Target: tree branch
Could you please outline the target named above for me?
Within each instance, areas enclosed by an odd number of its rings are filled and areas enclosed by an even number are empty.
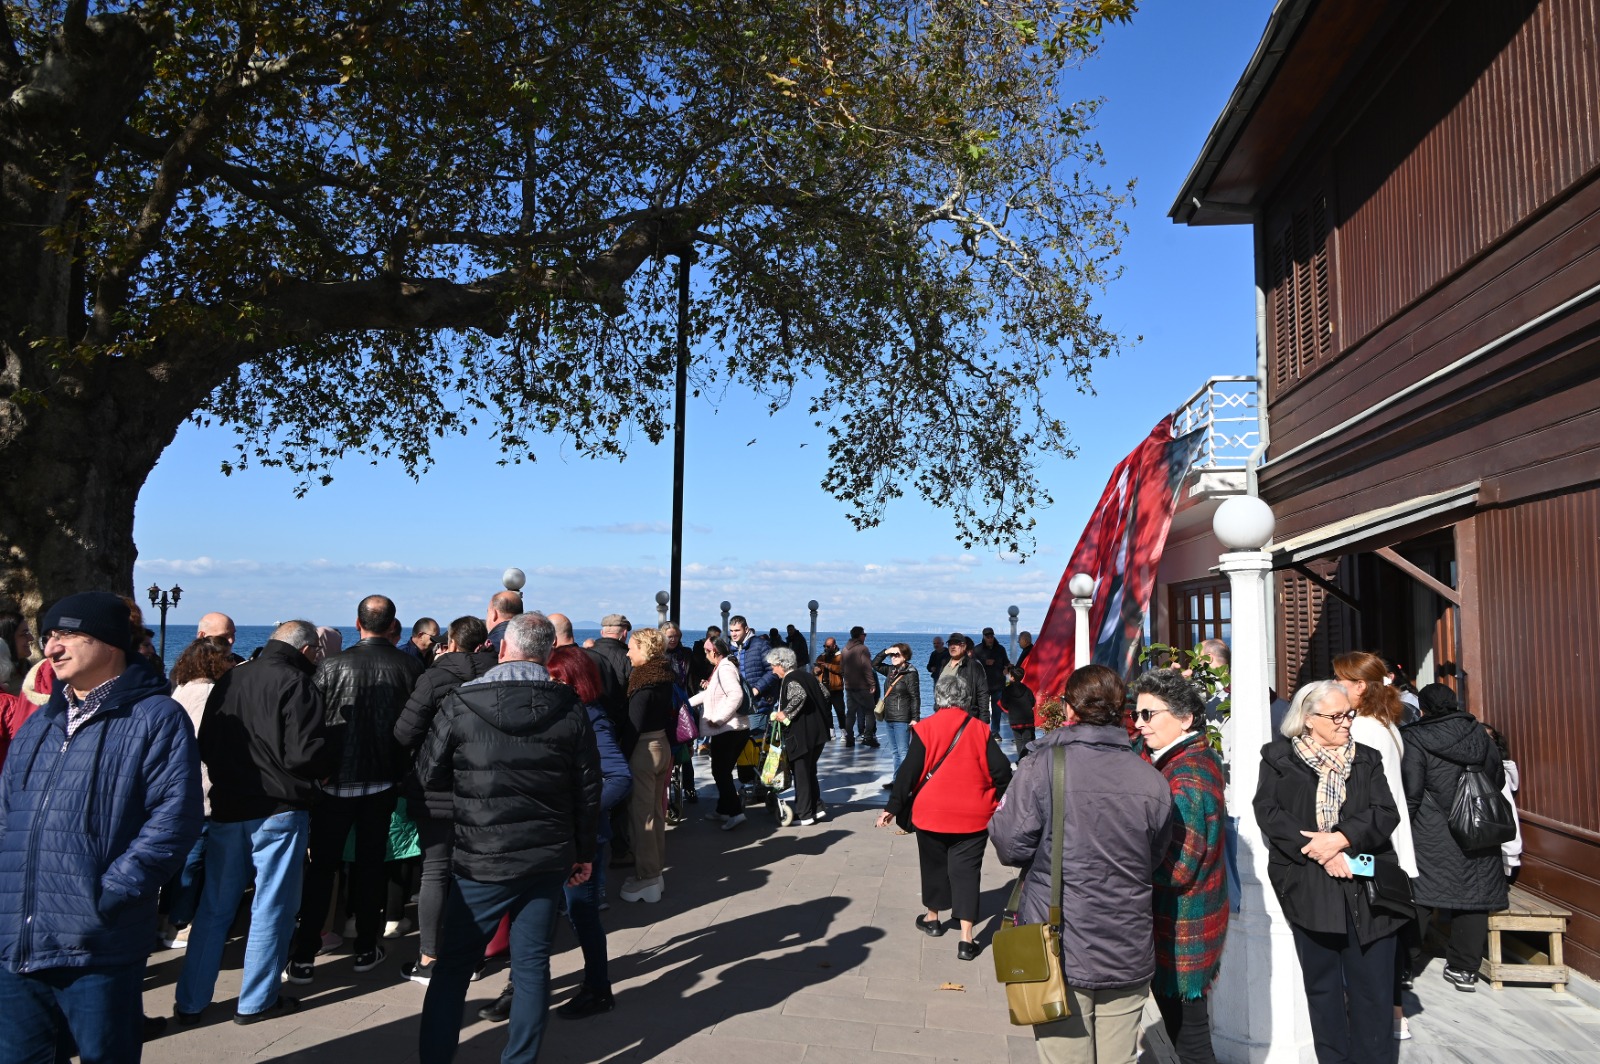
[[[11,28],[10,10],[9,5],[4,11],[0,11],[0,83],[3,83],[8,95],[10,90],[20,83],[23,70],[22,59],[17,49],[14,35]]]

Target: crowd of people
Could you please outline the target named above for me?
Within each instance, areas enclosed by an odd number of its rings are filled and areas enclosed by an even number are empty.
[[[1014,663],[987,628],[978,643],[952,632],[920,668],[904,642],[871,654],[863,628],[811,655],[799,631],[758,633],[739,615],[688,647],[676,625],[637,629],[616,613],[581,647],[566,616],[526,610],[515,591],[494,595],[482,617],[416,621],[406,638],[391,599],[373,594],[357,605],[355,645],[305,619],[282,622],[248,662],[233,652],[236,627],[224,614],[207,614],[168,677],[150,651],[136,603],[93,591],[55,602],[33,632],[18,615],[0,615],[8,688],[0,697],[0,1004],[9,1022],[0,1064],[77,1051],[85,1061],[138,1060],[140,1042],[166,1023],[142,1014],[142,970],[156,942],[187,949],[171,1014],[179,1026],[197,1025],[212,1007],[225,945],[247,890],[254,884],[235,1024],[251,1024],[299,1010],[283,987],[314,984],[319,955],[347,947],[357,973],[385,964],[389,942],[416,931],[418,953],[395,968],[425,988],[418,1038],[424,1064],[453,1059],[469,986],[493,955],[509,955],[510,980],[482,1018],[508,1021],[507,1062],[537,1059],[549,1008],[549,962],[556,922],[568,920],[583,955],[582,984],[555,1012],[574,1021],[614,1010],[604,923],[607,868],[631,868],[614,897],[650,905],[666,896],[668,795],[695,802],[693,757],[706,755],[718,798],[708,818],[737,831],[757,784],[751,751],[782,751],[798,828],[828,820],[818,760],[829,740],[875,748],[881,721],[894,768],[879,826],[915,834],[922,881],[916,929],[934,938],[957,929],[960,960],[980,956],[980,871],[988,848],[1020,872],[1017,920],[1036,923],[1057,906],[1070,1015],[1033,1028],[1041,1062],[1136,1060],[1143,1003],[1152,993],[1180,1061],[1213,1062],[1207,997],[1220,965],[1230,911],[1226,774],[1207,727],[1224,701],[1172,667],[1125,678],[1098,664],[1077,669],[1053,698],[1027,686],[1028,639]],[[1353,652],[1335,660],[1333,678],[1300,685],[1262,759],[1253,815],[1270,847],[1269,874],[1295,938],[1319,1061],[1384,1061],[1409,1033],[1401,1004],[1430,910],[1450,922],[1444,978],[1462,992],[1474,990],[1490,912],[1505,906],[1514,853],[1462,844],[1448,810],[1465,773],[1505,788],[1505,746],[1438,683],[1410,693],[1377,655]],[[1062,726],[1036,731],[1041,701],[1058,702]],[[933,713],[922,714],[922,672],[932,684]],[[1058,832],[1061,897],[1051,895]],[[1227,647],[1205,650],[1223,668]]]

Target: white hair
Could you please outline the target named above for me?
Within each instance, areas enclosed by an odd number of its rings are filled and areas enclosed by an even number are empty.
[[[1349,700],[1348,689],[1339,680],[1321,680],[1304,685],[1297,690],[1291,705],[1280,726],[1280,734],[1291,739],[1304,735],[1308,730],[1310,715],[1318,710],[1322,703],[1331,695],[1336,693]]]

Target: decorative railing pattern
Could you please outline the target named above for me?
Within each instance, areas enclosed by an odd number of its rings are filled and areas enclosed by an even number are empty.
[[[1248,376],[1217,376],[1208,379],[1174,414],[1174,433],[1180,436],[1196,430],[1204,430],[1203,442],[1192,467],[1192,471],[1242,470],[1248,467],[1250,457],[1260,441],[1257,410],[1258,387],[1256,378]]]

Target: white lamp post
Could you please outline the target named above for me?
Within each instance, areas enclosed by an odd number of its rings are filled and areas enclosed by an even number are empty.
[[[1090,626],[1090,609],[1092,605],[1095,580],[1090,574],[1078,573],[1071,578],[1068,585],[1075,614],[1075,641],[1074,668],[1082,668],[1092,663]]]
[[[655,597],[658,619],[658,627],[664,626],[668,620],[671,597],[668,591],[663,590],[657,592]]]
[[[1271,538],[1276,520],[1267,504],[1252,496],[1233,496],[1221,503],[1213,518],[1213,531],[1226,550],[1218,568],[1231,584],[1231,715],[1225,728],[1224,755],[1230,774],[1232,804],[1228,811],[1236,832],[1238,869],[1242,890],[1239,907],[1231,916],[1221,969],[1211,996],[1214,1044],[1219,1059],[1233,1064],[1274,1064],[1314,1059],[1302,980],[1291,932],[1268,878],[1268,849],[1251,807],[1259,776],[1259,749],[1271,739],[1268,663],[1267,578],[1272,568],[1271,553],[1262,549]]]
[[[1008,653],[1014,656],[1016,651],[1015,649],[1020,611],[1019,607],[1015,605],[1010,605],[1007,610],[1010,626],[1010,637],[1008,647]]]
[[[526,578],[524,573],[520,568],[508,568],[503,572],[502,579],[503,586],[510,591],[519,592],[526,585]]]

